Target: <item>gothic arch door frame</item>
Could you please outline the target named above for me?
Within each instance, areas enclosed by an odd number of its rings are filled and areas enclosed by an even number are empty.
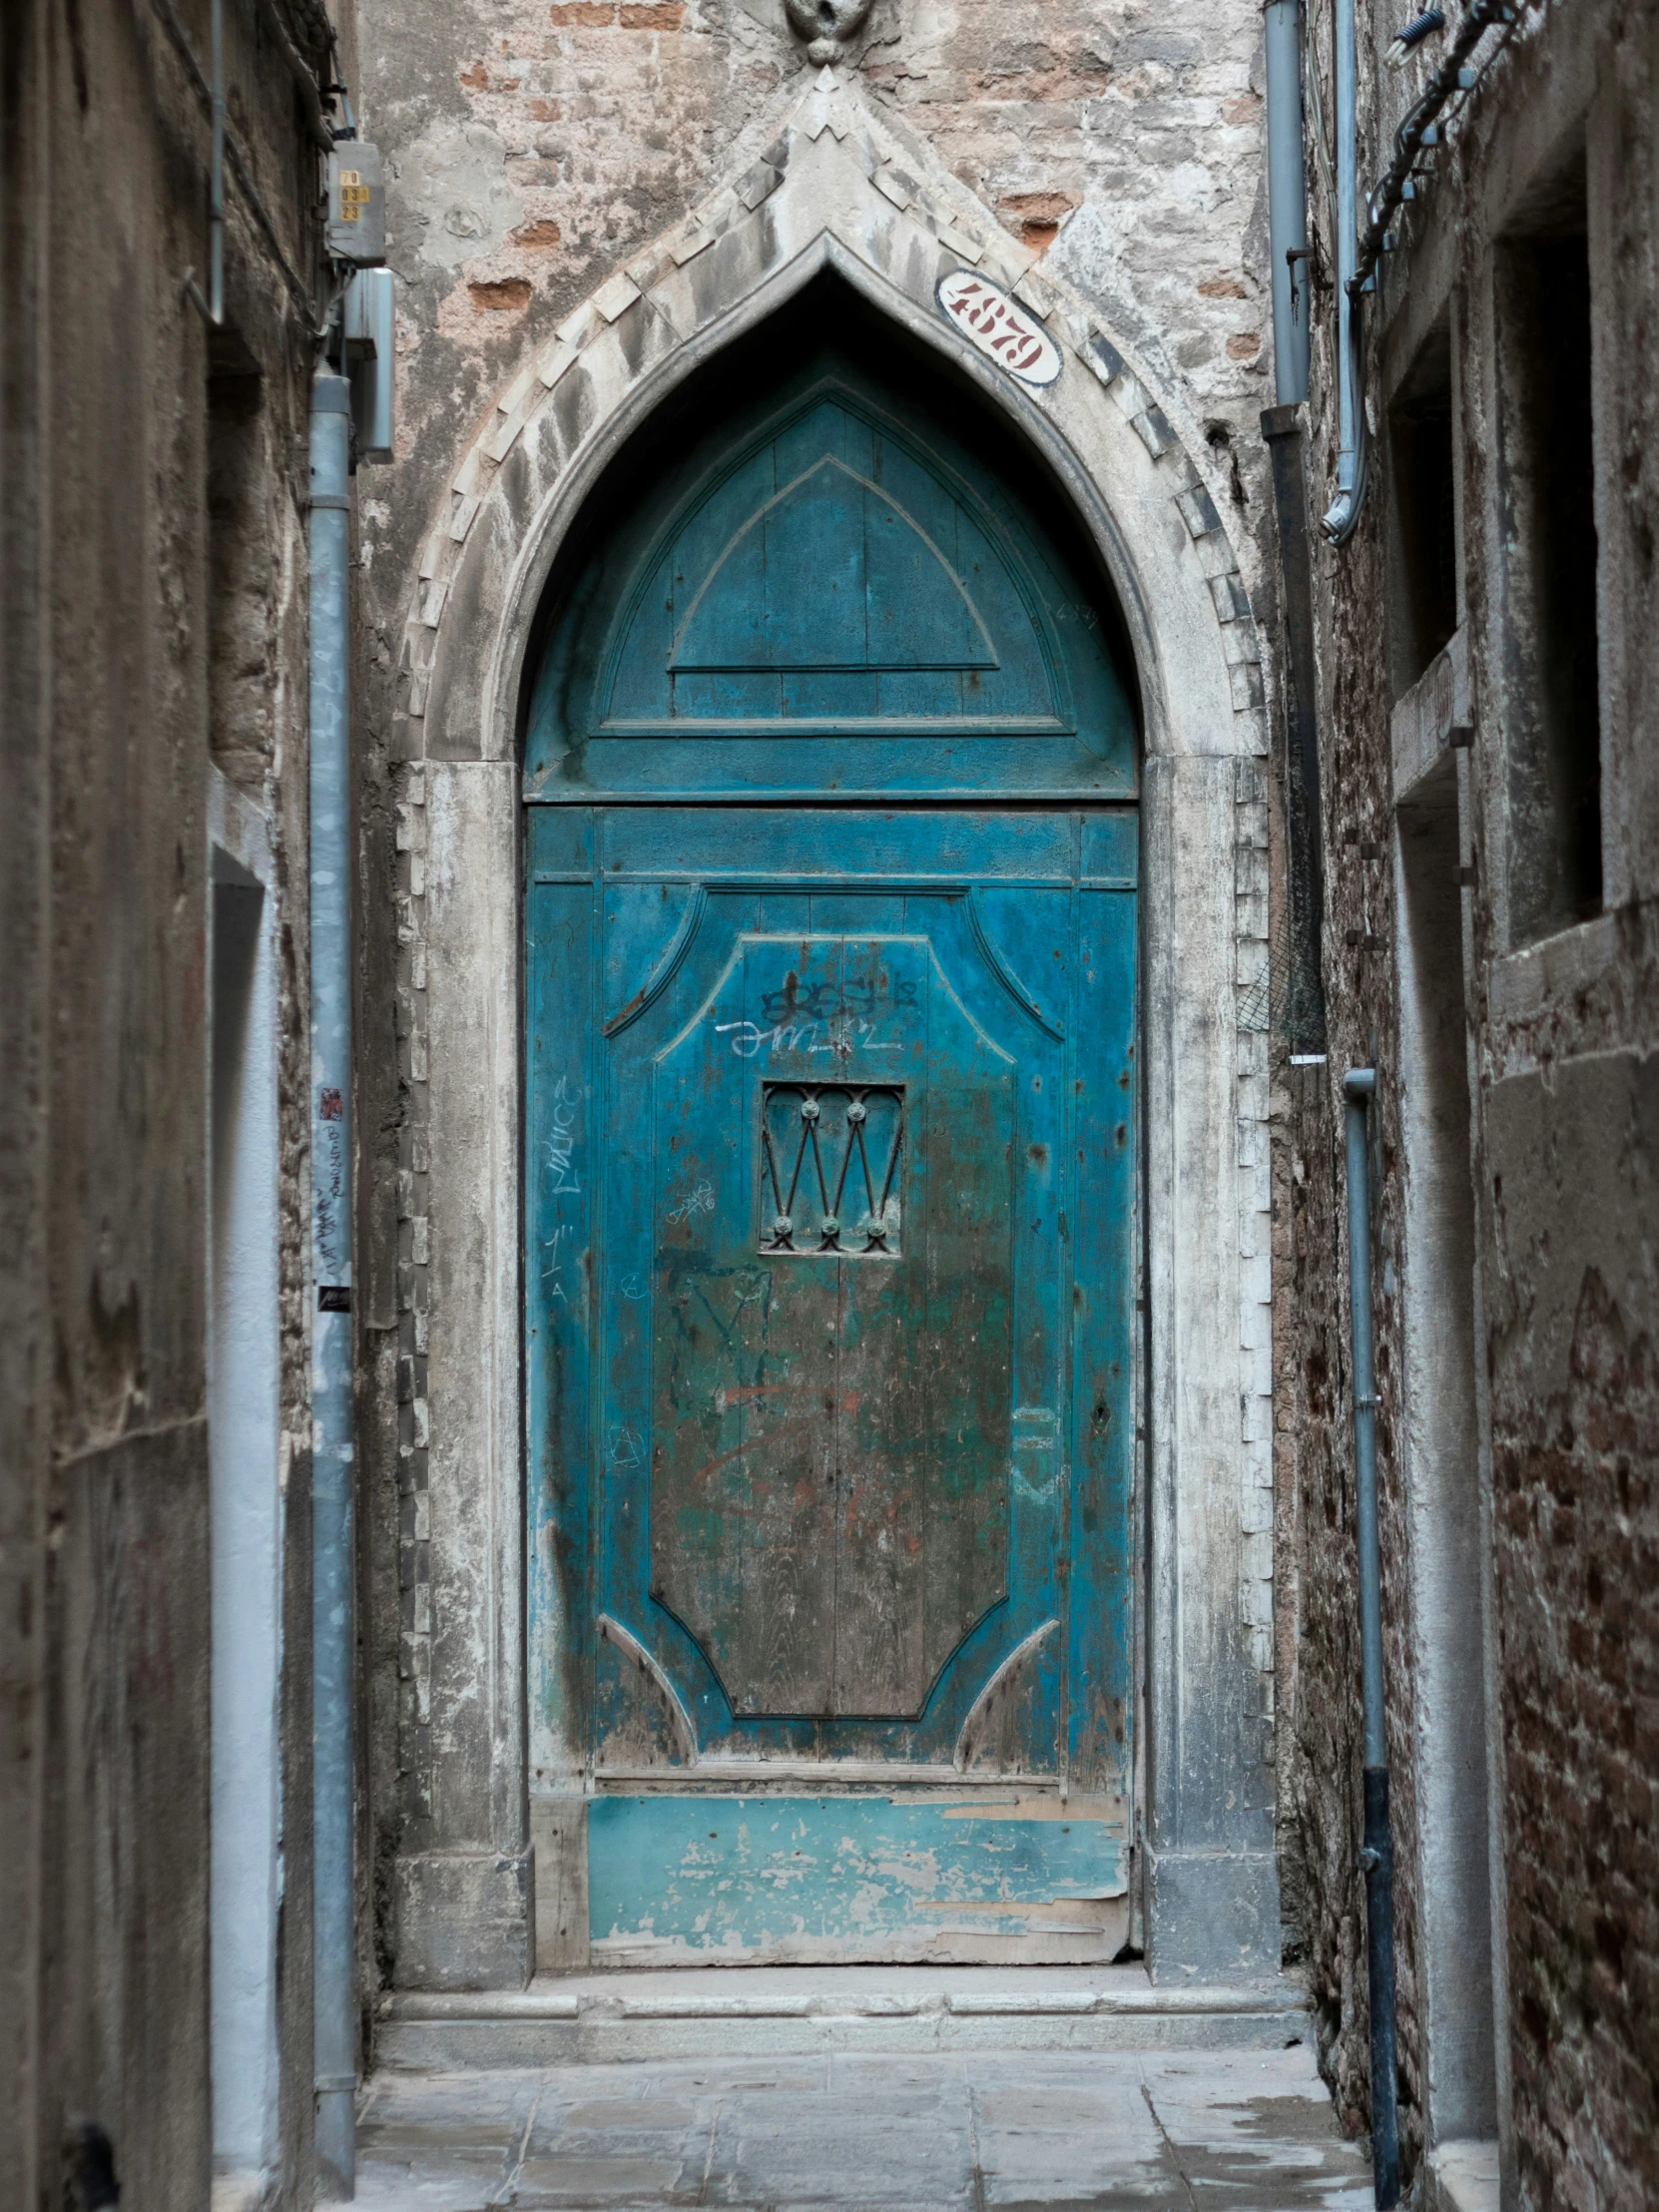
[[[1131,674],[1114,603],[1076,527],[1006,428],[883,327],[809,296],[682,393],[597,490],[559,560],[532,655],[525,733],[525,1217],[529,1774],[540,1883],[558,1882],[566,1961],[1109,1959],[1126,1936],[1134,1734],[1132,1493],[1136,1476],[1138,749]]]

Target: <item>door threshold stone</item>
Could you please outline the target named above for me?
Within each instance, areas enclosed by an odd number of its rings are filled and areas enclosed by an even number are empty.
[[[1307,1991],[1291,1976],[1247,1985],[1155,1985],[1139,1963],[1101,1968],[852,1967],[783,1968],[733,1966],[534,1978],[523,1990],[391,1992],[378,2005],[375,2062],[400,2070],[491,2068],[724,2056],[785,2056],[836,2051],[897,2054],[981,2049],[1111,2051],[1286,2047],[1312,2038]]]

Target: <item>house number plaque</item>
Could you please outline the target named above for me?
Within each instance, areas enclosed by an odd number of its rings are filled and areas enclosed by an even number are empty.
[[[965,332],[976,347],[1023,382],[1040,388],[1057,380],[1063,363],[1058,349],[1036,320],[998,288],[966,269],[945,276],[937,288],[937,299],[943,313]]]

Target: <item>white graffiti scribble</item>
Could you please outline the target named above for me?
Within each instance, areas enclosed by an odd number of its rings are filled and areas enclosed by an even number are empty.
[[[553,1194],[579,1194],[582,1187],[574,1168],[576,1114],[579,1101],[567,1078],[561,1077],[556,1085],[551,1102],[552,1136],[546,1146]]]
[[[561,1280],[563,1264],[559,1256],[561,1244],[568,1232],[568,1225],[560,1225],[554,1229],[552,1236],[545,1242],[544,1251],[550,1264],[541,1271],[541,1280],[552,1284],[549,1298],[568,1303],[568,1296]]]
[[[668,1217],[670,1223],[681,1224],[695,1219],[702,1214],[714,1214],[716,1203],[713,1186],[706,1180],[699,1183],[680,1205],[670,1211]]]
[[[611,1424],[607,1429],[606,1452],[607,1461],[613,1468],[632,1468],[643,1464],[643,1448],[639,1436],[626,1424]]]
[[[742,1059],[753,1059],[766,1049],[803,1053],[810,1056],[829,1055],[847,1060],[859,1051],[890,1052],[902,1050],[901,1039],[878,1039],[874,1023],[856,1016],[837,1016],[829,1020],[765,1027],[749,1020],[716,1024],[717,1034],[731,1035],[733,1052]]]

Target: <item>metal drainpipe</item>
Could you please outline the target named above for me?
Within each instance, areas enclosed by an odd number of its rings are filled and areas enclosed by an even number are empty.
[[[312,1528],[315,2130],[320,2195],[346,2199],[354,2195],[354,2107],[356,2043],[354,1980],[353,1699],[354,1695],[352,1198],[349,717],[348,674],[349,381],[324,367],[313,379],[310,418],[310,803],[311,1178],[314,1275]]]
[[[223,0],[212,0],[210,15],[210,77],[211,139],[209,239],[210,243],[209,291],[205,296],[191,272],[186,275],[186,292],[211,327],[222,328],[224,321],[225,158],[226,110],[224,75]]]
[[[1282,672],[1286,714],[1293,972],[1288,979],[1287,1022],[1293,1047],[1311,1060],[1326,1049],[1321,950],[1323,911],[1322,830],[1316,711],[1317,681],[1304,459],[1303,404],[1308,397],[1311,308],[1303,100],[1301,0],[1269,0],[1265,9],[1271,266],[1277,404],[1260,418],[1273,464],[1286,648]]]
[[[1365,1752],[1363,1865],[1367,1887],[1375,2203],[1384,2212],[1399,2201],[1396,2092],[1396,2042],[1392,1901],[1392,1853],[1384,1727],[1380,1545],[1376,1443],[1376,1382],[1373,1341],[1368,1128],[1368,1104],[1376,1093],[1376,1070],[1356,1069],[1345,1077],[1352,1336],[1358,1484],[1357,1505]]]
[[[1355,0],[1335,0],[1335,67],[1337,178],[1336,256],[1339,320],[1338,398],[1340,416],[1337,495],[1322,521],[1322,533],[1332,544],[1345,544],[1355,531],[1365,494],[1368,458],[1364,403],[1362,352],[1363,332],[1361,303],[1352,288],[1358,266],[1357,58]]]
[[[1282,405],[1297,404],[1308,397],[1310,332],[1307,257],[1308,246],[1301,68],[1301,0],[1269,0],[1264,13],[1265,24],[1271,269],[1277,401]]]

